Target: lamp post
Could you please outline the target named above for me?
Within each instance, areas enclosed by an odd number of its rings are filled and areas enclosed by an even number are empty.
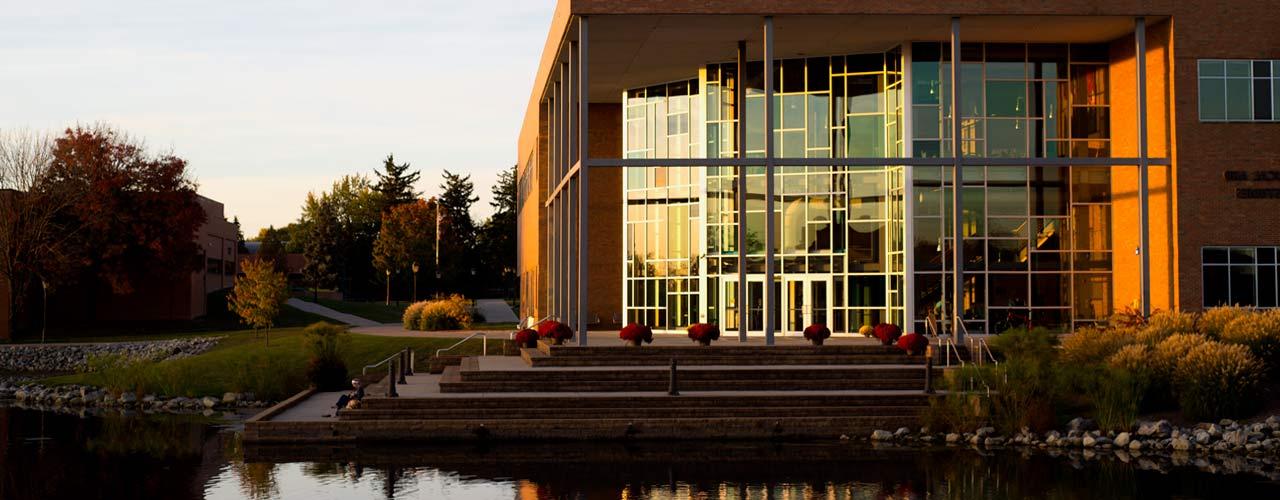
[[[417,302],[416,298],[417,286],[417,275],[420,269],[420,265],[416,262],[412,262],[411,268],[413,273],[413,287],[411,295],[412,295],[412,302]]]
[[[386,280],[386,294],[385,305],[390,305],[390,277],[391,273],[389,269],[385,270]]]
[[[42,320],[41,343],[45,343],[47,330],[47,318],[48,316],[47,307],[48,285],[46,280],[41,275],[40,279],[42,288],[42,296],[43,300],[42,311]]]

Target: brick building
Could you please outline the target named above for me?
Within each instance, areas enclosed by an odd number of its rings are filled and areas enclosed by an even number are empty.
[[[695,322],[718,322],[728,335],[797,335],[807,324],[824,323],[841,335],[884,320],[910,328],[994,332],[1027,323],[1066,330],[1104,318],[1122,308],[1196,310],[1224,303],[1276,308],[1280,240],[1280,35],[1274,3],[1255,0],[1208,1],[908,2],[757,1],[721,2],[561,0],[556,9],[519,137],[519,264],[522,316],[561,318],[579,329],[634,321],[671,331]]]

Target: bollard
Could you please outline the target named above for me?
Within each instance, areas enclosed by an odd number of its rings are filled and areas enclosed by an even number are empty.
[[[415,365],[414,352],[412,348],[406,348],[407,356],[408,356],[407,373],[410,377],[411,376],[415,375],[414,368]]]
[[[390,398],[398,397],[398,393],[396,389],[396,385],[395,365],[392,361],[388,366],[388,373],[386,381],[387,383],[387,387],[386,396]]]
[[[395,383],[399,385],[403,385],[407,383],[405,376],[405,368],[406,364],[404,358],[404,350],[400,354],[394,361],[397,367],[395,371],[398,375],[398,378]]]
[[[679,396],[677,373],[677,363],[675,358],[671,358],[670,365],[669,392],[668,390],[668,396]]]
[[[934,394],[933,381],[933,346],[929,345],[926,349],[925,354],[925,383],[924,392],[927,394]]]

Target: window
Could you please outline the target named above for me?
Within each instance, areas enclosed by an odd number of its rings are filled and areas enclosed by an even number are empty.
[[[221,273],[222,269],[222,260],[215,258],[207,258],[207,274],[217,274]]]
[[[1280,120],[1280,60],[1227,60],[1210,59],[1198,61],[1199,103],[1200,120],[1206,122],[1260,122]]]
[[[1205,307],[1232,305],[1273,308],[1280,306],[1277,274],[1280,269],[1277,258],[1280,253],[1280,247],[1261,247],[1235,246],[1231,247],[1203,247],[1202,252],[1203,274],[1203,303]]]

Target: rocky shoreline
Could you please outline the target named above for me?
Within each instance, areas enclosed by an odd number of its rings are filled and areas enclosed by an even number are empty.
[[[0,373],[17,373],[32,372],[39,373],[84,371],[88,366],[91,358],[105,356],[119,356],[130,362],[170,360],[201,354],[215,346],[223,337],[194,337],[192,338],[129,342],[60,344],[18,344],[0,345]]]
[[[262,408],[268,406],[270,402],[257,400],[253,393],[226,393],[220,398],[209,396],[195,398],[175,397],[147,394],[140,397],[130,391],[117,395],[95,387],[82,385],[50,386],[26,383],[16,385],[0,382],[0,403],[11,402],[28,407],[82,409],[87,408],[131,410],[174,413],[200,413],[252,408]]]
[[[1084,459],[1109,454],[1124,462],[1137,461],[1140,467],[1158,470],[1168,466],[1193,465],[1211,472],[1255,472],[1280,481],[1280,415],[1273,415],[1260,422],[1242,423],[1227,419],[1214,423],[1201,423],[1191,427],[1176,427],[1166,420],[1138,422],[1127,432],[1101,431],[1091,419],[1077,418],[1070,421],[1065,431],[1052,430],[1040,435],[1025,428],[1012,437],[1000,436],[993,427],[984,427],[971,432],[934,433],[925,427],[915,431],[903,426],[895,431],[876,430],[867,439],[877,444],[968,446],[978,450],[1014,448],[1045,451],[1051,455],[1080,454]]]

